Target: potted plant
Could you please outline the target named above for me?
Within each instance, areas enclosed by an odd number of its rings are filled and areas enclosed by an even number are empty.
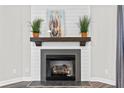
[[[88,17],[89,16],[84,16],[81,20],[81,17],[79,21],[80,21],[80,26],[81,36],[83,37],[87,37],[88,33],[88,31],[90,20]]]
[[[34,19],[31,25],[32,29],[33,37],[37,38],[38,37],[39,37],[40,30],[41,24],[43,21],[43,19],[37,18],[38,19]]]

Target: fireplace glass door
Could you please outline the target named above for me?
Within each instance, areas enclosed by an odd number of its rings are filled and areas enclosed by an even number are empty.
[[[69,81],[74,80],[75,80],[75,55],[46,55],[46,80],[71,80]]]

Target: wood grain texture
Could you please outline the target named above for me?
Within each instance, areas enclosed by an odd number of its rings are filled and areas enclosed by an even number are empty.
[[[52,84],[47,86],[42,84],[41,81],[32,81],[34,82],[30,81],[21,81],[23,82],[19,82],[17,83],[11,84],[4,86],[0,87],[1,88],[115,88],[115,86],[108,84],[107,84],[100,82],[92,82],[84,81],[80,83],[82,84],[78,85],[74,85],[73,81],[72,84],[73,85],[70,85],[71,83],[70,84],[68,83],[64,85],[60,86],[55,85],[55,81],[53,84],[51,83]]]
[[[42,46],[42,42],[80,42],[80,46],[85,46],[85,43],[91,41],[91,37],[58,37],[60,38],[56,37],[43,37],[35,38],[31,37],[30,40],[31,42],[35,42],[36,44],[36,46]]]

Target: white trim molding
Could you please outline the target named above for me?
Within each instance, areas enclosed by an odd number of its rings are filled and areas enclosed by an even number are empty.
[[[0,86],[2,86],[14,83],[25,81],[32,81],[31,78],[32,77],[21,77],[23,78],[19,77],[21,78],[9,79],[11,80],[0,81]]]
[[[97,77],[93,77],[89,80],[92,81],[96,81],[108,84],[116,86],[114,85],[116,85],[116,81],[103,78]]]
[[[0,86],[2,86],[10,84],[20,82],[24,80],[21,78],[16,78],[14,79],[7,80],[3,81],[0,81]]]

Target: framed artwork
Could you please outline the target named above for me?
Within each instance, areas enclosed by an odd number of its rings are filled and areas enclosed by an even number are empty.
[[[48,32],[49,32],[51,37],[63,37],[64,35],[64,10],[49,10],[47,11],[48,15],[47,13],[48,17]]]

